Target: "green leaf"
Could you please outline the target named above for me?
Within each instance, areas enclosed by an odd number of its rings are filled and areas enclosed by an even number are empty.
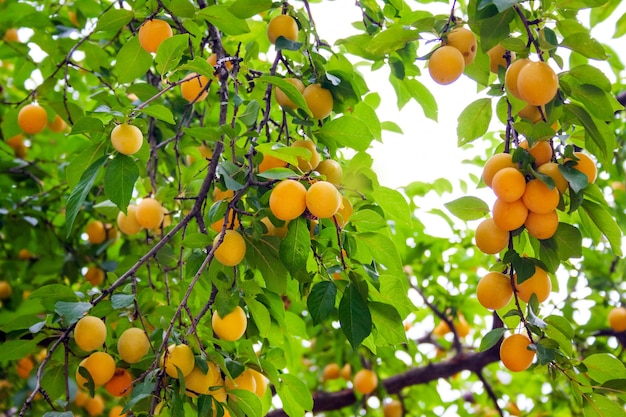
[[[233,401],[229,404],[233,407],[239,408],[245,417],[262,417],[262,404],[260,398],[253,392],[242,389],[230,389],[228,393],[229,397],[232,395]]]
[[[55,361],[51,361],[46,364],[41,383],[42,387],[51,398],[60,398],[65,392],[65,384],[60,384],[59,381],[63,381],[65,380],[67,368],[61,363]],[[70,412],[70,417],[74,416]]]
[[[615,138],[614,134],[606,124],[604,121],[597,121],[582,107],[575,104],[566,104],[565,108],[577,118],[585,128],[585,139],[591,139],[592,143],[588,143],[587,148],[593,144],[600,153],[595,153],[605,165],[610,165],[613,154],[613,150],[615,147]]]
[[[96,118],[86,116],[77,120],[73,126],[70,135],[81,134],[104,133],[104,126],[101,120]]]
[[[247,249],[246,254],[246,259],[250,264],[251,267],[259,270],[264,279],[266,286],[269,290],[279,294],[285,293],[289,276],[289,272],[279,259],[278,248],[279,246],[278,239],[269,239],[263,236],[260,240],[252,239],[245,235]]]
[[[279,256],[285,266],[292,274],[296,274],[300,270],[306,267],[306,263],[309,255],[311,245],[310,238],[310,232],[308,228],[306,219],[302,218],[298,218],[290,221],[287,234],[284,239],[281,239]]]
[[[601,120],[611,121],[614,117],[614,113],[610,99],[607,93],[603,91],[598,87],[590,84],[580,84],[582,85],[573,86],[570,93],[570,97],[584,105],[591,115]]]
[[[280,377],[281,381],[277,388],[278,394],[282,402],[283,408],[286,414],[291,417],[304,416],[306,411],[311,411],[313,407],[313,400],[310,391],[305,383],[301,379],[294,375],[286,374],[282,374]]]
[[[122,9],[111,8],[100,17],[96,25],[95,32],[105,31],[116,32],[121,29],[131,21],[134,17],[134,13],[130,10]]]
[[[189,46],[189,34],[181,34],[179,35],[175,35],[164,40],[158,47],[155,59],[157,71],[161,74],[165,74],[177,66],[186,50]]]
[[[258,116],[260,108],[259,102],[255,100],[251,100],[246,106],[243,112],[238,115],[238,119],[248,127],[252,127],[257,121]]]
[[[498,13],[493,16],[483,19],[480,23],[480,37],[481,41],[479,44],[483,52],[486,52],[501,41],[509,36],[511,32],[510,24],[515,18],[516,14],[514,10],[509,8],[502,13]]]
[[[322,281],[313,286],[307,300],[307,305],[314,325],[320,324],[328,318],[335,308],[337,289],[334,283],[329,281]]]
[[[499,327],[491,330],[482,337],[479,349],[480,352],[485,351],[491,348],[497,344],[502,338],[506,330],[507,329],[503,327]]]
[[[603,91],[609,93],[611,92],[611,82],[602,71],[597,68],[590,65],[577,65],[569,70],[568,74],[577,79],[580,83],[584,83],[594,85],[599,88]]]
[[[268,337],[271,329],[271,318],[268,310],[266,306],[255,299],[251,297],[244,297],[245,302],[258,330],[261,337]]]
[[[70,189],[77,185],[87,168],[104,155],[104,151],[106,147],[106,142],[101,141],[92,145],[77,155],[69,164],[66,170],[66,176]]]
[[[371,313],[373,324],[379,336],[388,344],[393,346],[404,343],[407,341],[405,328],[398,310],[392,305],[379,302],[369,302],[369,308]],[[381,345],[381,342],[377,340],[377,345]]]
[[[108,164],[105,169],[104,190],[106,195],[121,211],[125,211],[129,203],[133,193],[135,183],[139,176],[139,169],[136,162],[129,156],[121,154],[117,154]]]
[[[557,244],[557,251],[561,260],[566,260],[572,258],[578,258],[582,257],[582,236],[579,230],[574,226],[566,223],[560,222],[554,235],[551,239]]]
[[[195,248],[205,248],[212,244],[214,239],[207,235],[199,232],[191,232],[186,234],[184,240],[183,238],[182,244],[184,247]]]
[[[169,6],[169,10],[174,16],[190,18],[194,17],[195,13],[195,8],[193,4],[188,0],[172,0]]]
[[[387,269],[393,271],[402,271],[402,262],[397,248],[391,239],[384,234],[371,232],[355,234],[355,239],[358,243],[363,245],[363,249],[368,251],[373,259],[377,262],[381,264]]]
[[[271,84],[278,88],[295,104],[301,109],[305,110],[306,112],[310,114],[308,107],[304,98],[301,92],[292,84],[281,77],[275,76],[270,76],[264,75],[259,77],[259,81],[266,83]]]
[[[585,396],[585,402],[583,410],[583,417],[622,417],[626,416],[626,412],[620,404],[620,403],[601,394],[592,393]]]
[[[411,210],[407,201],[403,194],[396,190],[384,186],[380,186],[375,189],[374,196],[377,202],[383,209],[387,217],[405,225],[408,227],[412,227]]]
[[[395,24],[387,27],[387,29],[380,32],[373,37],[366,45],[365,50],[374,57],[381,58],[404,47],[409,42],[420,39],[419,31],[407,28],[403,25],[399,24]]]
[[[592,38],[588,33],[580,32],[569,35],[564,38],[560,46],[567,48],[575,52],[577,52],[586,57],[597,60],[606,60],[608,57],[604,48],[598,41]]]
[[[272,0],[235,0],[228,9],[231,13],[240,19],[246,19],[254,16],[263,11],[270,9],[272,6]]]
[[[55,305],[55,311],[64,321],[65,325],[70,325],[76,322],[81,318],[92,308],[92,304],[88,302],[72,302],[58,301]]]
[[[372,328],[372,318],[366,301],[361,295],[357,288],[353,284],[349,284],[346,288],[340,302],[338,311],[340,324],[343,332],[353,348],[356,349],[371,332]]]
[[[458,139],[458,146],[462,146],[482,136],[486,133],[492,117],[492,108],[491,99],[487,98],[481,98],[483,99],[476,100],[464,109],[458,119],[457,133]]]
[[[343,115],[324,124],[322,128],[314,132],[317,137],[323,142],[330,143],[336,142],[342,146],[354,149],[358,151],[366,151],[369,147],[374,137],[371,132],[366,123],[356,117],[349,115]]]
[[[583,210],[587,213],[589,217],[600,230],[608,240],[615,255],[619,257],[623,256],[621,245],[622,232],[612,214],[604,207],[599,204],[592,202],[588,200],[584,200],[581,206]]]
[[[92,163],[84,172],[80,180],[77,185],[72,191],[66,203],[66,236],[69,237],[71,233],[75,219],[85,201],[87,196],[90,191],[102,165],[106,162],[107,157],[101,157]]]
[[[582,362],[586,369],[586,373],[594,380],[601,384],[607,381],[615,379],[626,379],[626,369],[621,361],[611,354],[605,353],[600,353],[598,354],[593,354],[585,358]]]
[[[177,67],[177,71],[186,71],[191,72],[202,75],[208,77],[212,77],[215,71],[214,67],[209,64],[204,57],[200,57],[198,56],[192,60],[188,61],[184,64]],[[189,128],[192,129],[204,129],[202,128]]]
[[[609,0],[557,0],[555,3],[558,8],[563,9],[580,9],[593,8],[601,6]]]
[[[43,339],[43,335],[39,335],[35,338],[30,340],[9,340],[3,341],[0,345],[0,356],[3,361],[16,361],[37,350],[37,344]]]
[[[141,112],[158,120],[160,120],[170,124],[175,125],[176,123],[173,115],[170,109],[169,109],[163,105],[159,104],[154,104],[140,110]]]
[[[398,109],[402,109],[412,98],[421,106],[425,116],[432,120],[437,121],[438,115],[438,108],[436,100],[428,88],[416,79],[406,77],[402,80],[395,77],[390,77],[389,80],[395,91],[397,99],[397,103]]]
[[[498,12],[502,12],[514,6],[514,5],[518,3],[518,1],[516,0],[493,0],[493,4],[497,7],[498,11]]]
[[[112,308],[116,310],[128,308],[128,307],[132,306],[135,300],[135,296],[132,294],[114,294],[111,298],[111,304]]]
[[[144,50],[139,43],[138,37],[132,36],[128,41],[120,50],[116,58],[116,63],[114,69],[120,83],[129,83],[141,77],[149,70],[152,63],[152,55]]]
[[[469,196],[465,196],[444,204],[445,207],[454,215],[460,219],[465,221],[476,220],[480,219],[486,216],[490,211],[489,205],[477,197]]]
[[[214,25],[223,32],[230,35],[238,35],[250,32],[250,29],[247,24],[246,21],[238,18],[230,12],[226,6],[219,5],[215,5],[204,8],[197,15],[197,16],[206,20]]]

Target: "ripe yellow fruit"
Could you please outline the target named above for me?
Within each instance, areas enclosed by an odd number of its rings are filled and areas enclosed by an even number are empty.
[[[67,125],[65,121],[57,114],[53,120],[48,126],[51,131],[56,132],[60,132],[64,131],[67,127]]]
[[[208,77],[194,73],[190,73],[185,77],[183,82],[180,84],[181,90],[181,94],[187,102],[192,103],[204,100],[208,95],[208,89],[205,89],[209,82]]]
[[[292,41],[296,41],[298,37],[298,25],[295,19],[288,15],[278,15],[270,20],[267,29],[268,38],[271,44],[275,44],[276,40],[281,36]]]
[[[341,369],[340,371],[340,375],[344,380],[348,381],[352,379],[352,371],[350,363],[346,363]]]
[[[458,319],[454,321],[454,325],[458,336],[462,338],[467,336],[469,333],[471,329],[471,327],[462,314],[459,314]]]
[[[528,208],[526,207],[521,199],[511,202],[505,202],[497,199],[492,208],[492,216],[496,225],[503,230],[510,231],[516,230],[522,226],[526,220],[528,213]]]
[[[520,70],[527,64],[531,62],[528,58],[523,58],[515,61],[507,68],[505,75],[505,85],[508,92],[515,97],[522,100],[517,84]]]
[[[446,334],[450,332],[450,328],[446,322],[442,320],[438,323],[438,325],[433,329],[433,333],[437,336],[442,337],[446,335]]]
[[[337,223],[341,228],[345,227],[353,213],[353,207],[350,201],[344,196],[342,196],[342,200],[340,206],[335,215],[334,218]]]
[[[275,87],[274,92],[276,100],[280,106],[295,109],[298,107],[279,87]],[[300,93],[303,93],[305,87],[303,83],[300,79],[296,78],[285,78],[285,80],[297,88]]]
[[[85,280],[93,286],[97,286],[101,285],[104,281],[105,277],[105,273],[102,269],[95,265],[91,265],[87,270],[85,274]]]
[[[509,276],[499,272],[492,271],[483,276],[479,281],[476,288],[476,292],[479,303],[484,307],[488,309],[495,310],[501,309],[508,304],[513,296],[513,290]]]
[[[144,330],[140,328],[131,327],[123,332],[118,339],[117,348],[121,358],[127,363],[132,364],[139,362],[148,352],[150,348],[150,342]]]
[[[107,383],[114,375],[116,369],[115,362],[112,356],[105,352],[99,351],[93,353],[82,361],[79,366],[85,368],[91,376],[95,386],[98,387]],[[87,381],[82,375],[80,375],[77,368],[76,381],[79,387],[83,387]]]
[[[234,191],[230,189],[224,190],[220,189],[219,187],[215,187],[213,191],[213,201],[218,202],[216,201],[226,200],[230,201],[234,196]]]
[[[615,307],[609,312],[608,317],[609,325],[614,331],[618,332],[622,332],[626,331],[626,308],[622,307]]]
[[[536,106],[528,104],[519,111],[517,115],[522,119],[526,119],[534,124],[542,120],[543,120],[543,116],[546,116],[545,107],[543,106]]]
[[[516,168],[506,167],[497,172],[493,178],[492,185],[492,189],[499,200],[506,202],[512,202],[521,198],[525,192],[526,182],[524,175]]]
[[[383,411],[384,417],[402,417],[404,413],[403,407],[401,401],[394,399],[390,401],[383,404]]]
[[[88,237],[88,241],[92,244],[99,244],[104,242],[107,238],[107,232],[104,223],[98,220],[94,220],[87,224],[85,231]]]
[[[513,334],[503,340],[500,349],[500,358],[504,366],[511,371],[516,372],[520,372],[526,370],[533,362],[535,355],[535,351],[528,349],[532,342],[526,334]]]
[[[127,369],[121,368],[116,368],[113,377],[105,384],[105,388],[107,392],[111,395],[115,397],[120,397],[127,396],[132,392],[132,387],[133,377]]]
[[[309,108],[314,119],[323,119],[330,115],[333,109],[334,102],[332,94],[329,90],[324,88],[319,84],[311,84],[304,89],[302,93],[308,108]]]
[[[545,105],[553,99],[558,89],[558,78],[555,72],[547,63],[539,61],[540,62],[530,62],[521,68],[519,72],[517,85],[519,93],[522,99],[531,105],[538,106]]]
[[[161,359],[161,366],[165,366],[165,370],[168,375],[173,378],[178,378],[178,368],[185,377],[191,373],[195,365],[195,361],[193,351],[188,345],[184,344],[177,345],[173,344],[168,346],[167,355],[164,355]]]
[[[17,118],[18,124],[24,133],[29,134],[35,134],[41,132],[46,127],[48,122],[46,110],[41,106],[34,104],[28,104],[21,108]]]
[[[194,366],[192,370],[185,378],[186,394],[191,397],[196,397],[200,394],[205,396],[210,394],[215,396],[216,391],[211,390],[211,387],[221,386],[223,383],[219,370],[215,364],[211,362],[207,362],[208,369],[205,374],[200,367]]]
[[[553,236],[558,228],[559,220],[557,212],[554,210],[547,213],[537,213],[530,211],[524,225],[530,235],[541,240],[548,239]]]
[[[535,161],[535,166],[539,167],[540,166],[551,161],[553,155],[553,151],[552,147],[548,141],[539,141],[535,143],[529,148],[528,142],[525,140],[519,143],[519,147],[527,150],[534,159]]]
[[[323,380],[331,380],[338,379],[340,375],[340,368],[338,364],[336,363],[330,363],[325,366],[323,370]]]
[[[18,251],[18,256],[17,254],[18,259],[23,260],[28,260],[33,258],[33,256],[28,249],[24,248],[23,248]]]
[[[0,281],[0,300],[6,300],[10,298],[12,294],[12,288],[10,284],[6,281]]]
[[[318,167],[321,158],[319,153],[314,142],[310,140],[297,140],[290,145],[293,147],[295,147],[307,149],[310,153],[310,157],[307,158],[298,156],[297,158],[298,162],[298,167],[301,171],[306,172],[316,169]]]
[[[74,338],[76,343],[80,349],[86,352],[90,352],[99,348],[104,344],[107,334],[107,329],[105,323],[100,318],[93,316],[85,316],[78,321],[74,329]]]
[[[516,168],[519,166],[512,161],[512,155],[509,153],[497,153],[490,157],[485,164],[483,168],[482,178],[487,186],[492,187],[492,183],[493,179],[497,172],[504,168],[509,167]]]
[[[248,368],[239,375],[233,379],[229,378],[225,378],[225,385],[228,390],[237,389],[248,390],[246,391],[255,392],[256,390],[256,380],[254,376]]]
[[[226,227],[229,229],[239,229],[240,223],[238,217],[234,209],[228,208],[227,211],[227,218]],[[224,217],[221,217],[220,219],[212,223],[211,227],[215,232],[220,233],[223,227],[224,223]]]
[[[112,407],[109,413],[109,417],[126,417],[127,415],[127,413],[122,413],[123,409],[123,407],[119,405],[115,405],[117,406]],[[155,411],[155,415],[159,415],[156,413]]]
[[[498,227],[492,217],[482,221],[477,227],[475,233],[475,244],[484,254],[495,254],[500,252],[509,245],[509,232]]]
[[[76,390],[76,395],[74,399],[74,404],[79,407],[84,407],[90,397],[88,393],[84,390]]]
[[[578,159],[573,167],[575,169],[583,173],[587,176],[589,183],[593,183],[597,176],[597,167],[594,161],[586,154],[578,151],[573,153]]]
[[[342,201],[341,196],[335,185],[327,181],[318,181],[310,186],[306,193],[306,206],[311,214],[319,218],[329,218],[336,214]]]
[[[528,302],[534,293],[540,303],[545,301],[549,296],[552,289],[552,286],[550,278],[546,271],[535,265],[535,272],[531,277],[520,284],[518,284],[518,279],[516,275],[515,280],[515,286],[518,298],[525,302]]]
[[[149,20],[144,22],[139,29],[138,34],[139,42],[142,48],[148,52],[156,53],[158,47],[164,40],[173,36],[173,32],[169,24],[163,20],[155,19],[153,20]]]
[[[166,212],[160,202],[153,198],[144,198],[137,206],[135,212],[136,220],[138,224],[147,229],[153,229],[159,227],[163,221]]]
[[[522,197],[522,199],[527,208],[532,212],[542,214],[546,214],[555,210],[559,202],[559,190],[555,187],[551,189],[539,179],[533,179],[526,184],[526,188]]]
[[[142,230],[143,226],[138,223],[136,215],[137,205],[130,204],[127,208],[127,214],[124,214],[121,210],[118,214],[117,219],[117,223],[120,230],[124,233],[128,235],[133,235],[137,233]]]
[[[214,334],[218,336],[220,339],[228,341],[235,341],[241,338],[247,329],[247,318],[243,309],[238,305],[234,310],[223,317],[215,310],[212,317],[212,326]]]
[[[474,33],[469,29],[461,27],[457,27],[447,34],[444,44],[445,45],[451,46],[459,50],[463,56],[464,60],[464,65],[466,66],[472,63],[475,59],[477,48],[477,42]]]
[[[274,157],[270,155],[263,155],[262,161],[259,165],[259,173],[262,173],[268,170],[273,168],[286,167],[288,163],[278,158]]]
[[[437,84],[446,85],[450,84],[458,79],[464,71],[465,63],[463,54],[456,48],[452,46],[441,46],[431,54],[428,64],[428,69],[431,77]]]
[[[255,393],[258,397],[262,397],[265,393],[267,389],[267,385],[268,381],[266,377],[261,373],[253,369],[248,369],[248,373],[249,371],[253,376],[255,380]]]
[[[330,159],[325,159],[319,163],[316,169],[319,173],[325,176],[325,180],[337,186],[341,184],[342,180],[343,173],[341,165],[337,161]]]
[[[244,239],[239,232],[231,229],[224,230],[223,240],[214,253],[215,258],[223,265],[228,266],[236,266],[244,259],[246,251],[246,244]],[[217,245],[222,235],[218,234],[215,238],[213,244],[215,246]]]
[[[19,42],[18,30],[15,28],[11,28],[7,29],[4,35],[3,40],[7,42]]]
[[[264,217],[261,221],[267,228],[267,235],[272,236],[277,236],[283,238],[285,237],[288,231],[288,222],[284,222],[284,225],[279,227],[275,226],[268,217]]]
[[[537,171],[542,174],[547,175],[551,177],[560,193],[564,193],[568,188],[569,184],[562,174],[559,169],[559,164],[552,162],[548,162],[538,167]]]
[[[25,159],[28,147],[25,144],[23,135],[19,134],[10,138],[6,141],[7,145],[13,149],[14,155],[18,158]]]
[[[206,60],[211,66],[216,67],[217,65],[217,54],[211,54]],[[226,69],[230,71],[233,67],[233,63],[229,60],[224,60]]]
[[[23,379],[27,379],[34,368],[35,365],[32,358],[30,356],[26,356],[21,358],[17,361],[16,371],[19,377]]]
[[[507,60],[505,56],[506,50],[502,45],[498,44],[492,48],[487,52],[490,62],[490,71],[495,74],[498,74],[500,67],[505,68],[507,67]],[[515,60],[515,54],[510,51],[511,61]]]
[[[89,398],[85,404],[85,408],[87,412],[90,417],[94,417],[102,415],[104,411],[105,407],[105,403],[103,398],[97,393],[93,398]]]
[[[367,369],[361,369],[355,374],[353,382],[353,386],[355,391],[361,394],[366,395],[371,393],[375,390],[378,385],[378,378],[375,372],[371,370]]]
[[[287,179],[279,182],[272,190],[269,201],[269,207],[274,216],[281,220],[288,221],[298,217],[306,210],[306,188],[300,182],[293,180]]]
[[[112,129],[110,138],[113,146],[119,153],[126,155],[132,155],[139,151],[143,144],[143,136],[141,130],[136,126],[128,124],[121,124]]]

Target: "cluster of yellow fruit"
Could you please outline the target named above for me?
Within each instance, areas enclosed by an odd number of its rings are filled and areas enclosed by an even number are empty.
[[[465,338],[469,333],[471,329],[470,325],[465,318],[463,314],[459,313],[457,317],[453,322],[455,330],[459,338]],[[438,324],[433,330],[432,333],[439,337],[443,337],[447,334],[451,332],[450,326],[442,319]]]
[[[567,190],[568,182],[560,171],[558,163],[552,161],[552,149],[549,142],[540,141],[529,147],[525,142],[519,145],[526,149],[533,158],[536,171],[551,178],[556,186],[551,187],[538,178],[528,179],[520,170],[518,164],[513,162],[511,154],[505,153],[494,154],[485,164],[483,172],[483,181],[492,188],[497,198],[492,209],[492,217],[483,221],[477,228],[475,238],[477,247],[484,253],[495,254],[503,250],[509,244],[509,232],[515,231],[523,226],[531,236],[541,240],[551,238],[557,230],[559,220],[556,210],[560,200],[560,194]],[[573,152],[576,159],[573,168],[586,175],[589,183],[595,182],[597,174],[597,167],[591,158],[583,152]],[[564,163],[570,160],[565,158]]]
[[[297,78],[286,78],[285,80],[294,86],[302,94],[309,109],[312,115],[316,119],[323,119],[330,115],[332,111],[334,103],[332,94],[330,90],[323,88],[319,83],[311,84],[305,87],[302,81]],[[297,109],[298,107],[280,88],[276,87],[275,92],[276,101],[284,108]]]
[[[428,67],[429,73],[433,80],[439,84],[446,85],[450,84],[458,79],[464,71],[465,67],[473,62],[475,58],[477,50],[477,41],[475,35],[468,29],[461,27],[457,27],[444,35],[441,46],[434,50],[429,58]]]
[[[51,122],[48,122],[48,115],[46,110],[42,107],[36,104],[27,104],[21,108],[18,113],[17,120],[19,126],[23,133],[27,135],[34,135],[41,132],[47,127],[52,131],[58,133],[67,130],[67,123],[57,114]],[[6,140],[7,145],[13,149],[15,156],[22,159],[26,157],[28,147],[23,134],[18,134]]]
[[[135,235],[143,229],[154,230],[163,227],[167,227],[171,221],[171,217],[168,215],[168,211],[161,204],[157,199],[151,197],[142,199],[138,205],[129,204],[125,215],[121,210],[118,214],[117,221],[118,228],[126,235]]]

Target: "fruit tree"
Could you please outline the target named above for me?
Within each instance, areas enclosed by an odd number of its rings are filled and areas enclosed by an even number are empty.
[[[626,292],[623,232],[626,226],[625,50],[608,46],[626,34],[624,7],[619,0],[467,1],[366,0],[357,2],[242,0],[0,0],[0,414],[8,416],[302,416],[307,415],[442,416],[626,416]],[[434,181],[423,181],[414,167],[390,166],[407,177],[407,184],[397,189],[383,185],[374,169],[373,143],[407,128],[392,121],[379,89],[393,91],[398,112],[412,101],[423,121],[448,112],[436,95],[445,90],[453,96],[458,82],[470,82],[475,93],[457,116],[457,137],[416,137],[407,131],[403,141],[421,141],[421,152],[428,153],[434,142],[456,142],[477,174],[462,178],[454,173],[458,161],[442,159],[452,174]],[[351,33],[336,40],[322,25],[331,5],[337,15],[356,9],[359,20],[342,22]],[[434,217],[445,226],[445,236],[433,233],[428,222]]]

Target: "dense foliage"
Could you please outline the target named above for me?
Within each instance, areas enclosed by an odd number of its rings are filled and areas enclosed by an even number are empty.
[[[61,417],[85,415],[279,415],[300,416],[311,410],[331,415],[484,415],[625,416],[626,371],[622,351],[626,343],[626,310],[622,318],[623,236],[626,204],[623,106],[618,99],[624,90],[622,58],[589,30],[614,21],[616,39],[626,34],[626,18],[615,19],[620,0],[453,1],[444,15],[431,12],[441,4],[403,0],[363,0],[351,6],[359,9],[363,20],[352,23],[354,34],[330,45],[316,27],[315,1],[225,0],[30,1],[0,0],[0,171],[0,300],[0,409],[7,415]],[[403,133],[396,123],[379,119],[380,97],[357,67],[367,65],[375,72],[386,66],[399,109],[414,100],[430,120],[445,111],[422,81],[428,76],[445,85],[461,76],[476,81],[476,97],[458,117],[458,146],[468,148],[477,141],[488,144],[489,153],[471,155],[467,162],[486,167],[484,177],[409,183],[398,191],[382,185],[372,167],[371,145],[388,131]],[[428,235],[418,203],[426,198],[440,201],[433,213],[449,224],[450,238]],[[512,213],[500,214],[504,203],[526,212],[517,224]],[[484,201],[476,196],[490,186],[499,201]],[[484,234],[478,226],[491,217],[495,224]],[[488,272],[495,273],[482,291],[477,285]],[[491,156],[507,161],[494,170]],[[450,202],[453,189],[467,194]]]

